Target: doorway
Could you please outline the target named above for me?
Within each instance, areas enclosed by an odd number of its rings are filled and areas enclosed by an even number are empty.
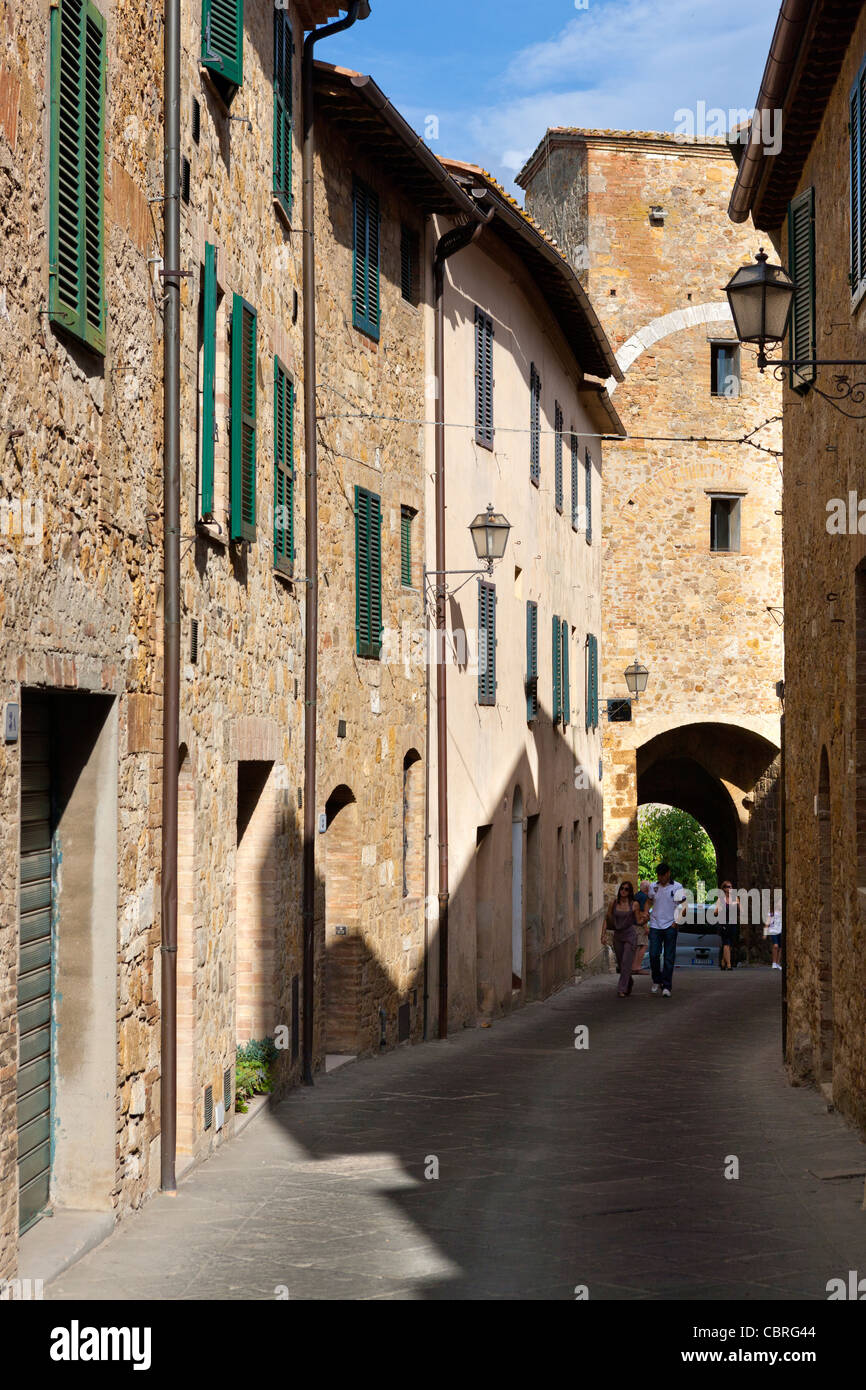
[[[360,926],[360,832],[358,806],[353,793],[347,786],[338,786],[326,802],[325,883],[324,1040],[326,1054],[332,1056],[354,1056],[364,1050],[360,1019],[363,953]]]
[[[520,990],[524,975],[524,906],[523,902],[524,860],[523,799],[519,784],[515,789],[512,808],[512,882],[511,886],[512,950],[512,988]]]
[[[833,955],[832,940],[833,922],[832,899],[832,855],[829,763],[826,746],[821,754],[817,802],[818,846],[819,853],[817,902],[821,913],[819,937],[819,1026],[817,1075],[819,1082],[832,1084],[834,1039],[833,988]],[[788,924],[783,917],[783,949],[787,951],[789,943]]]

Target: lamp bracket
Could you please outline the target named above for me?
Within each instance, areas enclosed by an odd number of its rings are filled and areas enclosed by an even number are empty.
[[[783,382],[786,371],[791,371],[822,398],[834,407],[841,414],[852,419],[866,419],[866,380],[852,380],[848,373],[837,371],[832,373],[833,391],[820,388],[814,379],[807,376],[807,372],[823,368],[857,367],[866,370],[866,359],[769,359],[763,350],[759,348],[757,364],[762,374],[767,367],[771,368],[775,379]],[[846,401],[861,409],[854,411],[844,409],[840,403]]]

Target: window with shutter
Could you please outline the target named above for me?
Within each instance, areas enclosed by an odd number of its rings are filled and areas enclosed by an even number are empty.
[[[286,10],[274,9],[274,69],[273,84],[274,106],[273,161],[273,193],[287,217],[291,218],[293,202],[292,191],[293,119],[293,61],[294,49],[292,29]]]
[[[216,247],[206,242],[204,269],[202,281],[203,363],[202,384],[200,509],[201,518],[212,519],[214,508],[214,471],[216,424],[215,400],[217,310],[217,264]]]
[[[562,697],[561,701],[562,711],[562,722],[564,729],[570,722],[570,685],[569,662],[569,635],[570,631],[568,622],[564,618],[561,622],[561,669]]]
[[[534,364],[532,362],[530,377],[530,479],[537,487],[540,483],[540,415],[541,381]]]
[[[62,0],[51,11],[51,120],[49,234],[49,314],[51,321],[72,333],[96,352],[105,353],[104,227],[104,120],[106,65],[105,20],[90,0]]]
[[[815,376],[816,367],[805,365],[814,361],[816,354],[815,295],[815,253],[814,188],[808,188],[792,200],[788,208],[787,236],[788,246],[788,270],[795,287],[791,316],[789,357],[799,365],[790,372],[790,384],[795,388],[805,389]]]
[[[562,513],[564,498],[563,473],[563,415],[560,405],[556,401],[555,406],[555,504],[557,512]]]
[[[378,195],[356,178],[353,187],[353,231],[354,245],[353,268],[353,325],[377,341],[380,335],[380,297],[379,274],[380,213]]]
[[[597,639],[593,634],[588,634],[586,640],[586,672],[585,677],[586,699],[586,714],[585,721],[586,729],[596,729],[598,725],[598,648]]]
[[[231,402],[230,487],[231,539],[254,541],[256,534],[256,356],[257,318],[255,310],[239,295],[234,294],[231,335]]]
[[[403,300],[417,307],[419,295],[420,267],[419,235],[415,230],[403,224],[401,228],[401,292]]]
[[[414,509],[404,505],[401,509],[401,582],[404,587],[412,588],[412,522],[416,513]]]
[[[538,697],[537,693],[538,677],[538,644],[537,640],[538,624],[538,608],[535,602],[527,600],[526,611],[526,685],[527,722],[533,722],[538,716]]]
[[[202,0],[202,30],[201,63],[212,74],[220,94],[229,101],[243,81],[243,0]]]
[[[592,457],[588,446],[585,450],[585,510],[586,516],[585,533],[587,544],[592,542]]]
[[[857,295],[866,285],[866,62],[861,67],[850,93],[850,125],[849,130],[850,166],[851,281],[851,295]]]
[[[491,706],[496,704],[496,601],[495,584],[480,580],[478,595],[478,704]]]
[[[293,570],[294,550],[294,383],[278,359],[274,358],[274,567],[283,573],[291,575]]]
[[[476,385],[476,422],[475,437],[478,444],[492,450],[494,446],[493,401],[493,320],[476,305],[475,312],[475,363]]]
[[[579,438],[573,431],[570,438],[571,472],[571,499],[572,527],[576,532],[580,527],[579,474],[579,463],[580,453]]]
[[[382,640],[381,575],[381,498],[363,487],[355,486],[356,555],[356,648],[358,656],[376,659],[380,657]]]
[[[561,623],[559,617],[554,615],[552,621],[552,716],[554,725],[559,723],[562,714],[561,655],[562,648],[561,641]]]

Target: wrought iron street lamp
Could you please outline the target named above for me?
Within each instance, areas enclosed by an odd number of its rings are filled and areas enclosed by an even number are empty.
[[[646,689],[648,678],[648,669],[636,660],[627,668],[624,674],[628,690],[636,702]]]
[[[503,559],[511,526],[504,516],[495,512],[492,504],[488,504],[486,512],[476,516],[469,527],[477,557],[486,563],[488,571],[492,570],[493,561]]]

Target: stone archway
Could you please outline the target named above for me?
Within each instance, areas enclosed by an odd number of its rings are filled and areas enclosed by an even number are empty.
[[[325,1053],[337,1055],[357,1055],[363,1048],[360,1032],[361,981],[363,945],[360,933],[360,830],[358,805],[353,792],[344,784],[333,790],[326,803],[325,863],[325,939],[323,1020]]]

